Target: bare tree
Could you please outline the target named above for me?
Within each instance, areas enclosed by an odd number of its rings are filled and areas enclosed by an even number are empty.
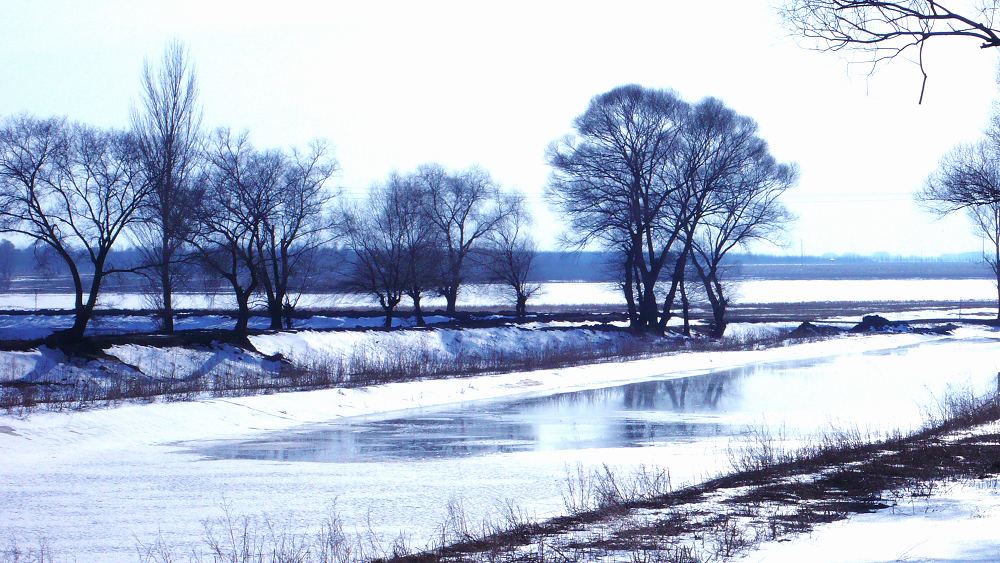
[[[925,0],[882,1],[878,0],[788,0],[780,10],[783,20],[798,34],[813,42],[814,48],[826,51],[854,50],[864,54],[873,68],[882,62],[893,59],[916,49],[918,63],[923,77],[919,101],[923,99],[927,78],[923,55],[924,47],[929,41],[947,37],[970,39],[984,49],[1000,46],[1000,32],[994,22],[998,6],[995,0],[985,1],[977,6],[970,2]]]
[[[143,67],[141,108],[132,110],[132,126],[139,141],[146,175],[153,188],[150,201],[143,211],[143,221],[135,231],[138,247],[142,249],[146,275],[151,286],[158,291],[162,331],[173,333],[173,294],[179,280],[181,248],[191,226],[190,210],[195,203],[196,194],[192,186],[200,155],[200,132],[201,112],[197,105],[198,91],[194,68],[184,46],[178,42],[172,42],[166,48],[157,72],[147,61]]]
[[[80,125],[70,125],[61,119],[38,119],[23,115],[5,120],[0,128],[0,230],[21,234],[49,247],[62,259],[70,273],[74,286],[74,325],[60,335],[71,341],[82,338],[96,305],[102,282],[107,275],[123,271],[109,263],[109,253],[125,229],[134,222],[151,189],[141,172],[141,158],[135,138],[127,132],[98,130]]]
[[[16,270],[16,259],[17,251],[13,243],[5,239],[0,242],[0,291],[9,291],[12,285]]]
[[[997,320],[1000,321],[1000,201],[989,204],[971,206],[968,211],[970,217],[976,230],[982,238],[990,243],[989,252],[984,250],[983,259],[990,267],[994,275],[994,282],[997,288],[997,299],[998,309]]]
[[[936,211],[946,214],[972,207],[992,204],[1000,200],[1000,166],[998,150],[999,145],[992,138],[973,144],[956,147],[942,159],[937,171],[928,178],[924,188],[918,195],[918,200],[923,202]]]
[[[257,255],[261,263],[260,276],[270,318],[270,329],[280,330],[284,319],[286,328],[291,328],[291,311],[305,286],[304,282],[309,279],[307,274],[316,248],[330,240],[333,218],[329,205],[335,194],[325,186],[337,167],[337,163],[329,154],[329,145],[322,141],[314,141],[306,154],[293,149],[289,155],[274,151],[271,157],[280,168],[280,180],[268,185],[273,190],[266,195],[266,207],[262,213]]]
[[[679,226],[681,232],[680,243],[674,257],[674,266],[669,289],[666,294],[660,319],[660,329],[664,330],[672,315],[672,308],[678,293],[683,287],[694,240],[694,234],[705,217],[717,211],[722,199],[713,196],[737,175],[743,166],[749,165],[756,154],[751,147],[761,143],[756,135],[758,126],[751,119],[740,116],[716,98],[706,98],[692,107],[681,129],[679,147],[673,154],[672,168],[678,185],[671,195],[671,205],[664,207],[669,224]]]
[[[758,138],[754,138],[744,146],[745,153],[741,163],[718,189],[712,191],[713,211],[702,220],[694,234],[691,257],[708,299],[713,315],[712,336],[719,338],[723,336],[727,325],[726,316],[729,303],[729,297],[724,276],[723,260],[734,247],[746,245],[753,240],[770,240],[785,227],[792,217],[778,198],[798,180],[795,166],[776,162],[769,152],[766,143]]]
[[[546,191],[547,197],[566,217],[571,227],[569,242],[579,247],[594,243],[622,252],[623,282],[632,328],[640,331],[659,330],[656,285],[670,252],[682,238],[682,224],[678,222],[679,214],[670,212],[679,183],[673,164],[680,145],[679,136],[690,108],[671,91],[647,89],[637,85],[620,86],[593,98],[587,110],[573,121],[577,134],[551,145],[548,158],[554,172]]]
[[[1000,210],[1000,122],[996,117],[986,139],[973,144],[957,147],[942,159],[937,171],[929,177],[923,190],[917,196],[917,200],[933,211],[943,215],[965,210],[968,214],[976,230],[983,239],[990,242],[992,252],[984,254],[984,258],[993,270],[998,290],[998,321],[1000,319],[1000,232],[998,222]]]
[[[541,285],[531,281],[532,267],[537,254],[536,245],[528,232],[531,222],[522,196],[509,196],[505,205],[510,211],[487,236],[487,244],[481,255],[482,268],[487,272],[492,282],[505,285],[512,291],[517,318],[523,318],[526,314],[526,302],[541,289]]]
[[[385,315],[384,328],[391,328],[395,311],[403,297],[415,289],[410,274],[416,252],[411,245],[415,240],[420,241],[415,231],[420,228],[420,216],[417,201],[420,193],[409,179],[398,174],[392,174],[385,183],[372,186],[367,200],[363,205],[345,210],[341,222],[345,237],[353,255],[352,267],[347,281],[350,288],[376,297]],[[419,293],[414,301],[415,307],[419,305]]]
[[[277,154],[257,151],[251,146],[246,133],[234,136],[228,129],[219,129],[213,136],[207,155],[207,170],[200,181],[202,194],[195,214],[196,220],[186,239],[194,248],[203,266],[226,280],[233,291],[237,304],[237,320],[233,330],[239,334],[247,334],[250,315],[250,299],[259,288],[261,264],[259,255],[261,226],[271,203],[271,196],[282,179],[281,161]]]
[[[441,287],[443,265],[445,261],[445,245],[441,239],[440,234],[430,222],[427,215],[421,211],[420,198],[424,195],[416,178],[409,176],[406,196],[410,198],[408,209],[400,210],[409,213],[403,225],[403,264],[405,272],[405,293],[412,301],[416,326],[426,326],[422,305],[422,298],[427,292]]]
[[[466,259],[480,240],[495,228],[508,211],[504,209],[499,189],[486,171],[475,167],[456,174],[449,173],[440,166],[432,164],[419,167],[416,174],[421,189],[420,209],[435,232],[435,237],[443,246],[438,291],[446,300],[446,310],[448,314],[455,314],[458,295],[466,273]]]

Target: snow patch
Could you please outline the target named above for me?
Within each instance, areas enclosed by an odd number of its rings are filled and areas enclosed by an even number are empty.
[[[208,347],[183,348],[179,347],[158,347],[128,344],[114,346],[104,351],[125,363],[134,366],[148,376],[163,379],[185,379],[193,377],[217,375],[250,371],[262,373],[277,373],[281,367],[278,362],[266,360],[259,356],[228,344],[214,344]]]

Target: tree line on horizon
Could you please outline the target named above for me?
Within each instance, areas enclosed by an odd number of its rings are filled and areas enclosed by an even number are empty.
[[[181,43],[172,43],[156,70],[147,61],[141,77],[142,97],[126,130],[102,129],[56,117],[10,116],[0,122],[0,232],[17,234],[66,268],[74,288],[74,325],[57,336],[71,342],[82,338],[108,276],[133,275],[141,279],[164,333],[173,333],[175,292],[188,286],[195,270],[229,286],[237,304],[235,332],[246,334],[254,296],[263,300],[272,329],[290,328],[295,304],[315,272],[334,268],[318,259],[323,248],[341,248],[351,257],[339,275],[343,288],[375,297],[383,311],[387,329],[404,297],[412,303],[418,325],[423,325],[422,297],[432,293],[445,297],[447,314],[455,313],[460,289],[473,268],[508,288],[518,316],[524,316],[529,298],[540,288],[530,275],[537,252],[523,194],[501,188],[481,167],[455,171],[430,163],[409,172],[394,172],[370,188],[366,199],[348,204],[328,183],[339,167],[328,143],[317,139],[303,149],[255,148],[246,132],[202,129],[195,72]],[[570,223],[564,242],[577,248],[596,247],[612,255],[633,331],[663,333],[679,295],[687,328],[689,293],[684,280],[697,280],[713,311],[713,334],[723,335],[728,297],[723,259],[734,247],[776,235],[791,217],[777,198],[797,180],[795,167],[774,160],[751,118],[741,116],[713,97],[691,105],[672,92],[629,85],[596,96],[574,123],[575,133],[551,145],[547,156],[553,172],[545,197]],[[129,242],[140,259],[117,263],[115,250]],[[662,277],[670,281],[665,292],[657,285]]]

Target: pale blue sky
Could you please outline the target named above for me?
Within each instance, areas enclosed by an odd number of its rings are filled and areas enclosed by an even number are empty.
[[[757,120],[777,157],[800,163],[801,184],[787,195],[787,204],[800,217],[790,230],[787,251],[927,254],[979,250],[963,218],[939,221],[914,207],[912,195],[950,146],[975,139],[987,121],[995,95],[996,55],[961,41],[928,50],[930,81],[924,105],[916,105],[920,77],[914,65],[896,61],[869,79],[865,67],[849,69],[841,57],[803,50],[785,34],[770,2],[745,0],[576,2],[198,2],[5,0],[0,22],[0,113],[62,114],[94,124],[124,126],[138,93],[138,80],[144,58],[157,59],[170,38],[186,42],[198,69],[206,125],[249,129],[259,146],[303,144],[318,136],[332,140],[343,169],[336,180],[354,198],[394,169],[406,170],[431,160],[453,167],[481,164],[505,185],[524,190],[536,205],[541,241],[550,244],[559,223],[545,211],[541,195],[548,173],[543,156],[547,144],[570,131],[572,119],[584,110],[590,97],[625,82],[673,89],[692,102],[710,94]]]

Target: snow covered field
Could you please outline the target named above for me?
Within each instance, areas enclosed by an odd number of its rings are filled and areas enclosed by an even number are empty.
[[[849,280],[751,280],[739,282],[733,299],[734,303],[808,303],[830,301],[864,302],[871,301],[991,301],[997,298],[996,286],[988,279],[881,279]],[[586,282],[551,282],[542,284],[542,289],[529,301],[529,306],[605,305],[623,305],[623,297],[615,284]],[[73,296],[66,293],[24,293],[0,295],[0,309],[72,309]],[[298,308],[376,308],[377,302],[368,296],[336,293],[304,294]],[[511,307],[510,296],[502,288],[488,285],[471,285],[461,290],[458,307]],[[234,310],[235,306],[231,296],[225,293],[216,295],[200,294],[176,294],[175,307],[179,309],[201,309]],[[144,309],[149,307],[141,294],[108,292],[101,295],[98,307],[106,309]],[[426,310],[445,307],[444,298],[429,296],[422,301]]]
[[[773,305],[838,301],[857,303],[895,301],[990,301],[996,299],[996,287],[988,280],[974,279],[952,280],[750,280],[739,284],[731,302],[746,305]],[[300,308],[320,308],[331,307],[372,309],[372,316],[354,317],[319,315],[296,321],[295,328],[310,330],[381,327],[383,319],[377,315],[377,304],[368,297],[348,294],[312,294],[303,296]],[[624,306],[620,292],[613,284],[577,282],[544,283],[542,289],[529,303],[533,307],[574,306],[585,312],[588,306]],[[43,338],[55,331],[72,326],[72,315],[41,315],[5,314],[0,311],[0,340],[22,340]],[[91,335],[155,332],[157,326],[153,317],[133,315],[102,315],[94,318],[87,329]],[[941,319],[996,318],[996,308],[971,307],[914,311],[881,311],[875,306],[869,313],[879,314],[891,320],[928,318]],[[72,309],[72,296],[66,294],[0,294],[0,310]],[[461,293],[458,307],[509,308],[506,295],[494,286],[472,285]],[[179,315],[174,324],[179,330],[198,329],[229,329],[236,323],[231,316],[219,314]],[[177,308],[229,311],[234,308],[229,295],[179,294],[176,303]],[[106,309],[138,310],[145,307],[143,296],[136,294],[109,293],[101,297],[100,307]],[[731,337],[740,335],[742,330],[773,332],[777,327],[749,326],[740,327],[732,323],[728,330]],[[263,316],[253,316],[250,321],[251,329],[266,329],[270,320]],[[424,300],[425,309],[444,308],[443,298],[429,297]],[[393,327],[413,326],[414,318],[404,316],[393,319]],[[827,317],[830,322],[856,323],[858,317]],[[448,317],[428,315],[428,325],[450,321]]]
[[[913,427],[949,388],[988,388],[1000,367],[1000,343],[992,330],[964,328],[953,337],[907,334],[838,339],[748,352],[687,353],[646,360],[523,373],[391,384],[362,389],[337,389],[229,399],[135,405],[81,412],[39,412],[26,417],[0,416],[0,504],[3,508],[0,537],[15,537],[28,544],[43,536],[61,557],[82,560],[134,560],[136,540],[149,544],[161,533],[163,541],[180,549],[195,545],[202,534],[201,521],[221,516],[224,502],[235,515],[264,513],[299,530],[314,527],[335,507],[350,529],[365,530],[370,519],[375,532],[389,539],[403,530],[418,545],[434,535],[450,499],[460,499],[473,522],[509,498],[537,518],[562,512],[560,487],[567,470],[579,463],[590,468],[610,460],[624,470],[643,464],[669,467],[675,485],[702,480],[726,468],[730,436],[723,434],[664,440],[650,439],[640,447],[593,447],[573,449],[540,446],[521,451],[480,455],[340,463],[216,458],[204,454],[205,448],[245,440],[280,440],[281,433],[303,434],[339,422],[383,420],[458,408],[476,410],[476,406],[650,380],[658,380],[740,369],[739,407],[717,412],[680,413],[641,411],[635,416],[714,426],[769,425],[814,429],[847,422],[878,430]],[[763,366],[790,361],[802,371],[774,373]],[[538,436],[546,436],[547,422],[535,426]]]
[[[542,290],[531,299],[532,305],[562,305],[617,304],[623,302],[620,292],[615,289],[614,284],[577,282],[556,282],[543,284]],[[73,309],[73,295],[68,293],[25,293],[0,295],[0,309]],[[320,293],[302,295],[298,308],[378,308],[377,301],[371,296],[343,293]],[[462,288],[458,304],[467,307],[510,305],[510,297],[505,288],[491,285],[479,285],[471,284]],[[229,293],[213,294],[180,294],[175,294],[175,309],[202,309],[235,310],[235,302]],[[106,292],[100,295],[99,308],[132,310],[150,308],[142,294]],[[421,301],[425,309],[445,308],[445,300],[441,297],[429,295]]]

